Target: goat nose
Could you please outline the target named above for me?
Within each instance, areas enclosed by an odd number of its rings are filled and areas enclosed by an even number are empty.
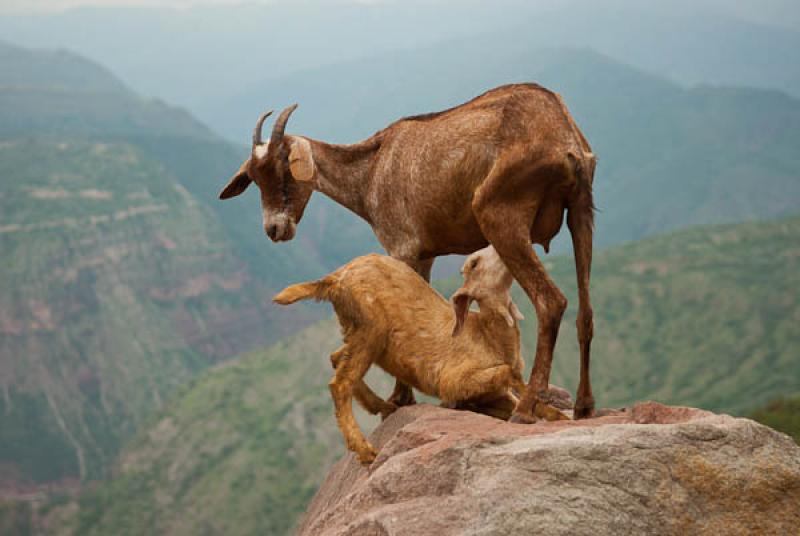
[[[275,224],[271,224],[266,228],[266,232],[269,237],[274,241],[277,235],[277,225]]]

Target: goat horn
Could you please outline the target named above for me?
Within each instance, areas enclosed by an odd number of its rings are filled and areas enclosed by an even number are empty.
[[[286,125],[291,114],[297,108],[298,104],[293,104],[282,111],[280,115],[275,122],[271,136],[270,141],[273,146],[277,146],[283,138]]]
[[[255,127],[253,133],[252,144],[253,142],[253,149],[257,146],[263,144],[261,139],[262,135],[262,127],[265,120],[272,114],[272,110],[269,111],[261,114],[258,119]]]

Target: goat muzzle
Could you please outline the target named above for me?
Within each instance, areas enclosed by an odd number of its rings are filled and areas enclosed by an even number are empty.
[[[279,242],[288,241],[294,238],[296,230],[296,223],[291,217],[283,216],[279,216],[277,217],[265,219],[264,226],[264,230],[268,237],[274,242]]]

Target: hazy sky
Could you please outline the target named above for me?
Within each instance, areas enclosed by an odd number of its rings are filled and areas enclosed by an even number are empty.
[[[201,5],[264,4],[292,1],[292,0],[0,0],[0,11],[23,13],[50,12],[61,11],[77,7],[113,7],[117,6],[132,7],[191,7]],[[300,0],[301,2],[326,3],[339,3],[343,2],[367,4],[381,2],[398,1],[396,0]],[[298,4],[298,0],[294,0]]]
[[[327,4],[346,3],[371,4],[379,3],[400,2],[405,0],[0,0],[0,13],[14,13],[25,14],[58,12],[81,7],[164,7],[187,8],[206,5],[227,5],[285,3]],[[800,1],[796,0],[702,0],[706,5],[714,6],[721,12],[755,22],[792,28],[796,30],[800,29]],[[541,4],[557,5],[571,0],[537,0]],[[459,0],[414,0],[420,2],[442,3],[447,2],[457,4]],[[503,0],[484,0],[501,6]]]

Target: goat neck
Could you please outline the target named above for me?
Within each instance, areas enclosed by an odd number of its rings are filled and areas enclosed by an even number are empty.
[[[361,143],[350,145],[336,145],[309,139],[311,145],[316,171],[313,185],[314,189],[322,193],[350,210],[370,223],[371,219],[366,208],[365,197],[369,189],[369,176],[372,163],[380,146],[380,142],[372,138]]]
[[[484,325],[491,325],[493,328],[500,329],[501,325],[509,329],[515,328],[521,317],[518,310],[511,300],[509,291],[502,294],[478,299],[479,313],[479,317]]]

